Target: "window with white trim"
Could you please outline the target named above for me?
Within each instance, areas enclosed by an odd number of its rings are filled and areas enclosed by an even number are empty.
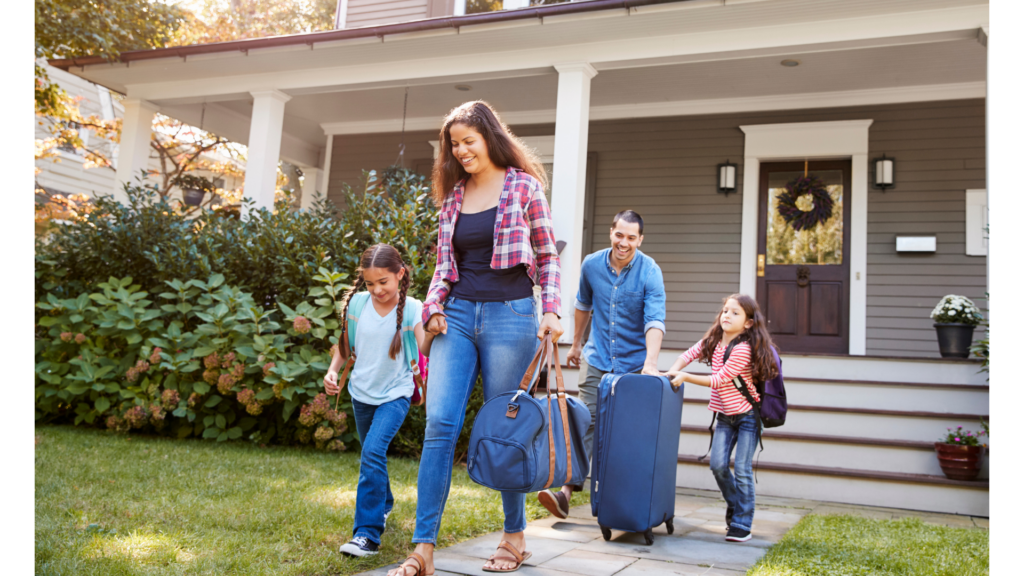
[[[455,0],[454,15],[459,16],[468,14],[483,13],[504,10],[510,10],[535,6],[558,4],[573,1],[571,0]]]
[[[987,190],[966,190],[966,255],[975,256],[988,256],[988,221]]]

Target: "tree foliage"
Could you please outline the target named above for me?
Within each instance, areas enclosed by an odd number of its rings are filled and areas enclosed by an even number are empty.
[[[188,24],[180,28],[174,41],[175,45],[199,44],[313,32],[333,29],[337,4],[335,0],[185,0],[180,4],[189,11]]]

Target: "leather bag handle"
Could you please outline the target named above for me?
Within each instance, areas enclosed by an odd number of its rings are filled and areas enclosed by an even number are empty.
[[[569,427],[567,401],[564,386],[564,381],[557,346],[553,346],[553,350],[549,357],[549,361],[553,360],[556,376],[556,383],[557,397],[561,415],[566,450],[567,464],[566,478],[565,483],[569,483],[572,476],[572,467],[571,436]],[[549,379],[551,374],[550,361],[549,363]]]
[[[531,362],[521,380],[519,390],[529,393],[533,387],[534,380],[539,378],[539,373],[534,378],[534,372],[541,361],[542,363],[545,350],[545,342],[550,342],[550,334],[546,334],[535,352]]]

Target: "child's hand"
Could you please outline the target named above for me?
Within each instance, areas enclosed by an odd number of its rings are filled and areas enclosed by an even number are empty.
[[[686,381],[686,373],[681,371],[670,371],[663,374],[671,379],[669,380],[673,386],[677,387]]]
[[[323,381],[326,393],[330,396],[334,396],[340,393],[341,387],[337,384],[338,373],[333,371],[328,371]]]

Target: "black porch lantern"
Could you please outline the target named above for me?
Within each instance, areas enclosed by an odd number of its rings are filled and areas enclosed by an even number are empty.
[[[725,194],[736,191],[736,183],[737,165],[728,161],[717,165],[717,192]]]
[[[894,158],[888,158],[884,153],[881,158],[877,158],[873,160],[875,171],[875,175],[873,185],[875,189],[885,190],[894,187]]]

